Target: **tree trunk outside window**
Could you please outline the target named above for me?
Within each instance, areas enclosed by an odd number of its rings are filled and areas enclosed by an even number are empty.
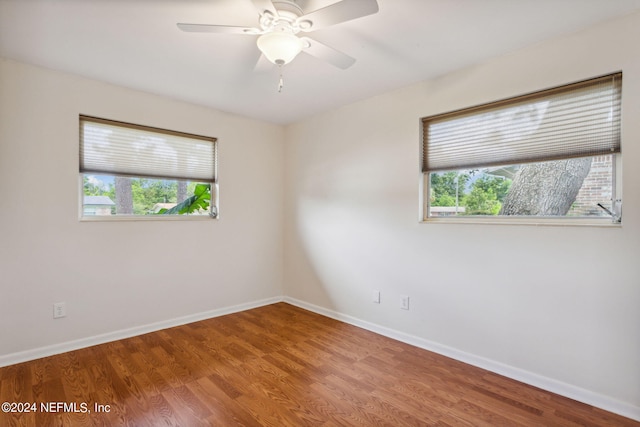
[[[178,180],[177,183],[177,202],[178,204],[184,201],[187,197],[187,182],[183,180]]]
[[[133,214],[133,202],[132,193],[131,178],[125,177],[115,176],[115,192],[116,214]]]
[[[592,158],[581,158],[542,163],[528,164],[520,168],[514,177],[513,182],[504,200],[499,215],[562,216],[566,215],[575,200],[584,180],[590,171]]]

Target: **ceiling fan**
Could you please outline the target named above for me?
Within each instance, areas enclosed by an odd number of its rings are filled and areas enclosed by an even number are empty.
[[[355,63],[355,59],[346,54],[306,36],[299,37],[298,33],[307,33],[332,25],[366,16],[378,12],[378,5],[376,0],[342,0],[319,9],[307,12],[298,4],[302,0],[251,0],[259,13],[258,27],[247,27],[220,25],[179,23],[177,25],[182,31],[189,32],[221,33],[247,35],[258,35],[257,46],[265,57],[271,62],[281,67],[290,62],[302,51],[327,62],[341,69],[346,69]]]

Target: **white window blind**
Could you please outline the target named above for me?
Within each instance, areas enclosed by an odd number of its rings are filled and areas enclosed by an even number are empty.
[[[109,175],[132,176],[141,176],[150,178],[171,179],[215,183],[217,179],[216,139],[188,134],[85,116],[80,116],[80,172]]]
[[[426,172],[476,168],[487,166],[518,164],[616,153],[620,152],[620,139],[621,91],[622,73],[606,76],[510,99],[422,119],[423,125],[423,147],[422,170]]]

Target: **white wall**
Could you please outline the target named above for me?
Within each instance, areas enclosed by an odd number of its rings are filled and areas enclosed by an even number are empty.
[[[282,297],[283,128],[160,97],[10,61],[0,60],[0,362],[9,363],[66,348],[63,344],[77,339],[80,347],[96,336],[117,337],[121,331],[140,332],[143,327],[176,319]],[[78,160],[78,114],[82,114],[216,137],[219,143],[220,219],[203,221],[101,222],[79,222],[78,217],[79,193]],[[52,303],[66,301],[68,317],[54,321],[52,317]]]
[[[636,45],[640,37],[640,13],[564,38],[544,43],[452,74],[363,101],[289,126],[286,131],[285,222],[285,292],[292,300],[404,338],[408,340],[577,398],[640,419],[640,167],[640,59]],[[418,224],[419,186],[419,118],[618,71],[623,70],[623,126],[624,224],[622,228],[432,224]],[[410,311],[399,310],[400,293],[411,296]],[[382,304],[371,303],[371,290],[381,290]]]

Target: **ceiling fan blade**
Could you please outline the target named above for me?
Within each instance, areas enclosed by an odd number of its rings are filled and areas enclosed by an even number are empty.
[[[263,14],[265,10],[271,12],[274,16],[278,16],[278,13],[276,9],[271,0],[252,0],[252,1],[254,5],[258,10],[261,16]]]
[[[376,13],[379,11],[377,0],[343,0],[304,15],[298,18],[296,22],[301,22],[308,21],[312,23],[311,27],[307,28],[302,25],[303,31],[313,31],[325,27]]]
[[[353,65],[356,61],[355,58],[310,38],[306,37],[301,37],[305,44],[303,51],[317,58],[325,61],[341,69],[346,69]]]
[[[254,28],[248,27],[230,26],[218,25],[198,24],[194,24],[178,23],[177,25],[180,30],[187,32],[214,33],[233,34],[244,34],[253,35],[260,34],[261,30]]]

